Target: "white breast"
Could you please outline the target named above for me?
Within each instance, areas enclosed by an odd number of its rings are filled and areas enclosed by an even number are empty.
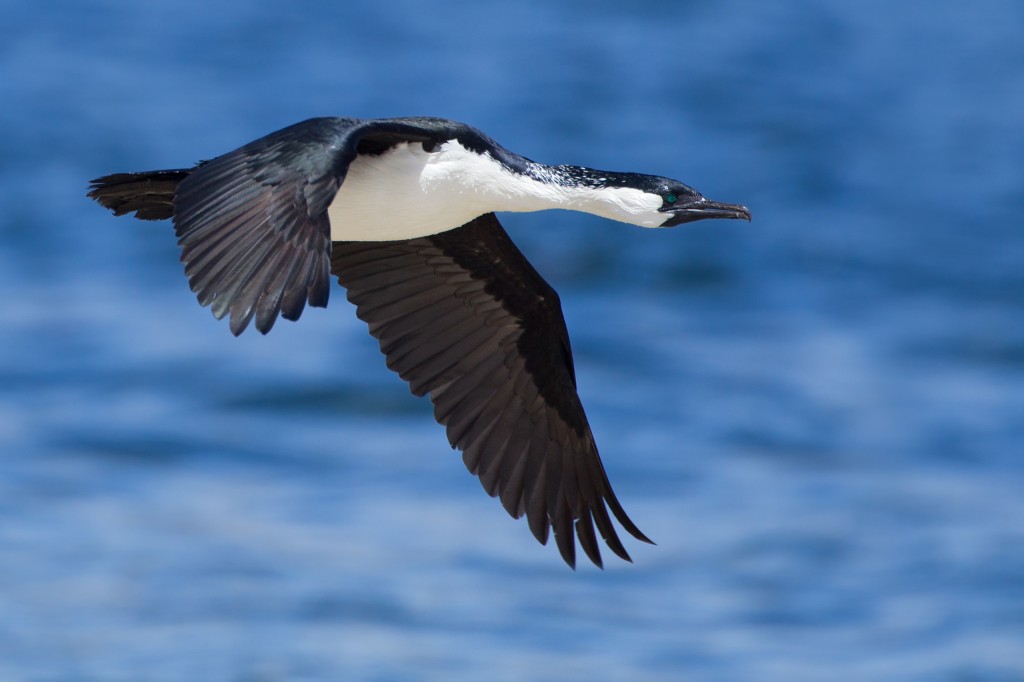
[[[382,154],[358,156],[351,164],[346,179],[328,210],[332,240],[375,241],[406,239],[430,235],[458,227],[487,212],[501,210],[538,210],[550,206],[542,197],[550,193],[545,184],[510,172],[493,159],[467,150],[455,141],[449,141],[428,154],[419,143],[401,143]]]

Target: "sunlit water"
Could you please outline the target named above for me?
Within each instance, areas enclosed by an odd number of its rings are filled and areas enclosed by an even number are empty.
[[[933,3],[919,11],[884,3],[720,3],[387,3],[353,9],[346,3],[39,3],[5,8],[0,33],[0,292],[0,680],[726,680],[1024,680],[1024,40],[1024,12],[1017,3]],[[429,410],[392,375],[338,287],[328,308],[235,340],[188,292],[169,225],[114,218],[83,198],[87,180],[107,172],[187,166],[302,118],[328,114],[374,116],[429,114],[465,120],[532,159],[676,176],[718,199],[749,204],[754,223],[700,223],[675,231],[645,231],[568,212],[504,216],[509,231],[562,297],[577,359],[580,390],[612,481],[627,510],[658,546],[628,545],[636,563],[571,571],[487,496],[448,447]]]

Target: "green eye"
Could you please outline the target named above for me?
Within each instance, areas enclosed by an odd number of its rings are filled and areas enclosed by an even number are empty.
[[[675,203],[678,197],[674,194],[669,194],[665,196],[665,201],[670,204]]]

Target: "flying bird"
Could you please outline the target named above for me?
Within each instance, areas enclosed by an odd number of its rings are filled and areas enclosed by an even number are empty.
[[[533,535],[545,545],[552,530],[562,559],[575,568],[576,539],[592,563],[603,566],[594,526],[613,553],[630,562],[607,511],[637,540],[651,542],[628,517],[611,488],[578,395],[571,348],[558,296],[512,242],[494,214],[498,211],[576,210],[647,228],[669,227],[707,218],[751,219],[746,206],[711,201],[686,184],[664,177],[538,163],[510,151],[470,125],[439,118],[361,119],[333,117],[309,119],[273,133],[192,168],[106,175],[92,181],[88,195],[118,215],[130,213],[143,220],[172,219],[190,287],[218,319],[228,316],[231,333],[240,335],[252,321],[259,332],[267,334],[279,316],[296,321],[306,305],[327,306],[330,275],[336,276],[385,355],[387,366],[409,383],[412,394],[428,396],[453,448],[461,449],[465,465],[515,519],[525,515]]]

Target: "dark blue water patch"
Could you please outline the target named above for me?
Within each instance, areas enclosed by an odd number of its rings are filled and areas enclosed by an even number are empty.
[[[864,601],[860,587],[851,584],[844,574],[856,548],[850,540],[837,534],[821,533],[809,534],[797,532],[781,536],[761,536],[749,545],[737,547],[727,559],[725,580],[746,596],[750,606],[732,616],[752,626],[763,628],[783,628],[802,629],[818,627],[841,628],[866,626],[876,615],[869,604]],[[791,569],[799,564],[806,572]]]
[[[69,452],[76,456],[85,456],[108,460],[122,466],[127,465],[166,466],[179,464],[182,459],[195,450],[195,444],[186,439],[169,436],[159,436],[148,433],[142,434],[134,438],[124,432],[100,434],[69,431],[49,440],[50,447],[57,451]]]
[[[731,401],[732,409],[742,416],[742,424],[737,424],[730,432],[723,435],[727,442],[749,452],[757,452],[807,466],[838,466],[842,464],[843,453],[836,451],[833,434],[844,427],[844,416],[837,411],[831,411],[818,405],[811,407],[799,404],[807,398],[797,395],[779,395],[774,391],[765,391],[744,381],[742,385],[733,387],[738,396]]]
[[[298,413],[304,416],[327,417],[341,415],[358,418],[420,416],[425,414],[424,401],[412,395],[399,384],[360,384],[352,382],[345,384],[324,382],[314,385],[278,385],[261,384],[255,391],[242,388],[233,396],[226,396],[218,403],[217,408],[241,413],[261,411],[284,415],[291,413]],[[381,375],[388,371],[381,358]]]
[[[382,595],[375,599],[371,594],[358,599],[346,594],[335,596],[328,594],[311,594],[304,601],[299,603],[295,618],[302,621],[393,625],[403,627],[410,627],[416,623],[416,618],[401,605],[393,602],[389,596]]]
[[[1019,378],[1024,364],[1024,335],[1018,323],[1018,310],[989,299],[987,303],[956,313],[959,324],[949,325],[949,311],[930,304],[931,315],[922,315],[922,327],[915,336],[906,340],[899,352],[905,358],[913,358],[920,362],[932,362],[937,365],[954,364],[971,366],[1010,378]]]

